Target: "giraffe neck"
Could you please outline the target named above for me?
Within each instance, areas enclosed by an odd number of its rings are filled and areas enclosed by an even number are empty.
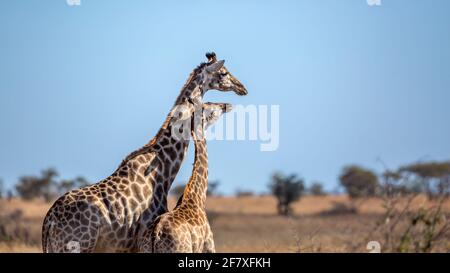
[[[202,120],[198,120],[193,122],[194,130],[191,131],[195,147],[195,156],[193,169],[192,174],[187,184],[184,192],[182,198],[182,204],[188,204],[189,206],[196,207],[204,209],[205,208],[207,188],[208,178],[208,159],[206,139],[204,137],[204,132]],[[196,117],[200,116],[197,113]]]
[[[178,138],[172,135],[172,118],[170,114],[154,138],[142,148],[144,153],[158,150],[158,156],[164,158],[163,165],[164,171],[159,170],[157,174],[153,175],[155,183],[153,186],[153,197],[150,205],[151,219],[162,213],[167,212],[167,198],[169,190],[173,182],[175,177],[179,170],[186,154],[189,143],[189,139]],[[202,98],[204,92],[202,72],[197,68],[191,74],[188,80],[182,89],[175,103],[174,107],[188,101],[195,101],[197,105],[203,105]],[[166,161],[169,157],[172,161]]]
[[[204,93],[206,92],[205,83],[205,77],[202,71],[203,65],[204,64],[202,64],[193,71],[190,75],[187,81],[183,87],[180,93],[175,102],[174,106],[179,105],[190,99],[194,99],[199,97],[203,97]]]
[[[182,89],[176,100],[172,110],[177,106],[182,104],[187,101],[192,100],[198,103],[202,103],[203,96],[206,91],[204,84],[203,75],[200,68],[196,68],[191,74]],[[172,118],[170,113],[156,135],[146,146],[150,146],[157,142],[161,135],[167,130],[171,123]]]
[[[190,75],[188,79],[177,98],[173,107],[155,136],[146,144],[141,148],[135,151],[130,154],[124,159],[119,167],[120,168],[130,160],[141,154],[149,153],[154,152],[149,148],[151,148],[158,144],[158,142],[164,141],[165,136],[171,138],[170,131],[170,126],[173,118],[170,114],[175,107],[189,100],[195,101],[202,104],[203,96],[206,91],[204,80],[204,77],[202,73],[202,64],[193,71]],[[177,140],[183,142],[182,146],[186,145],[185,140]],[[188,146],[189,141],[187,141]]]

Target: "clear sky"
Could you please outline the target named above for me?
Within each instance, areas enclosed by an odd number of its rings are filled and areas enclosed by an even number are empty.
[[[204,60],[204,52],[214,50],[220,59],[225,59],[227,68],[246,85],[250,95],[243,97],[210,91],[204,99],[208,101],[224,101],[237,104],[280,104],[280,148],[275,152],[261,152],[258,141],[209,141],[210,178],[221,180],[220,192],[233,193],[236,189],[265,191],[271,173],[276,170],[288,173],[297,173],[309,183],[315,180],[323,181],[327,189],[335,188],[341,168],[345,165],[355,163],[380,171],[379,157],[392,168],[424,158],[430,160],[450,159],[450,0],[381,0],[381,6],[369,6],[365,0],[255,1],[244,0],[210,1],[143,1],[81,0],[81,6],[68,6],[65,0],[11,0],[0,2],[0,176],[9,187],[23,174],[38,174],[42,168],[55,167],[66,179],[82,175],[95,182],[111,174],[126,155],[151,139],[160,126],[192,69]],[[176,183],[189,179],[193,154],[191,149]]]

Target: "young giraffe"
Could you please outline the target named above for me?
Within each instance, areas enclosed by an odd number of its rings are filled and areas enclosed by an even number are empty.
[[[189,142],[189,138],[174,135],[175,131],[183,128],[176,128],[174,124],[190,116],[192,102],[201,103],[203,96],[208,90],[215,89],[221,91],[233,91],[239,95],[247,95],[246,89],[224,66],[224,60],[218,62],[214,53],[207,53],[208,62],[200,64],[191,74],[177,99],[173,108],[155,137],[147,144],[125,158],[117,169],[112,175],[96,184],[66,193],[56,201],[47,213],[43,223],[42,232],[42,244],[44,252],[71,252],[74,247],[76,251],[85,252],[131,252],[136,251],[137,240],[157,216],[167,211],[167,197],[170,186],[179,170],[187,150]]]
[[[203,109],[199,106],[194,107],[204,113],[194,115],[191,132],[195,147],[195,159],[192,174],[187,184],[183,194],[180,198],[176,207],[173,211],[167,212],[157,217],[150,228],[144,233],[143,238],[138,242],[139,252],[166,253],[196,253],[215,252],[213,236],[207,217],[205,209],[207,187],[208,181],[208,158],[206,141],[204,137],[204,129],[212,124],[223,114],[231,110],[231,105],[218,103],[213,105],[212,109]]]

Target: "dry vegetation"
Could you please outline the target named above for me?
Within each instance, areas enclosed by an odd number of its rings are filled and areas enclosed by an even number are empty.
[[[383,245],[386,239],[386,230],[399,235],[388,239],[400,243],[405,232],[411,225],[408,217],[402,218],[395,229],[391,231],[391,225],[386,226],[386,212],[385,205],[382,199],[367,199],[358,204],[358,214],[353,214],[350,209],[350,202],[346,196],[308,196],[293,204],[294,215],[290,217],[276,215],[276,200],[270,196],[247,196],[245,197],[209,197],[208,204],[210,219],[215,235],[216,244],[218,252],[367,252],[366,248],[367,242],[375,240],[381,243],[382,251],[400,251],[394,248],[383,249]],[[8,200],[0,200],[0,252],[40,252],[40,230],[42,220],[50,204],[43,201],[23,201],[19,199]],[[421,208],[429,210],[437,205],[435,201],[431,202],[424,196],[416,196],[408,207],[409,215],[420,215]],[[435,252],[448,252],[450,248],[450,236],[446,229],[442,234],[437,234],[430,251]],[[400,214],[408,201],[406,197],[394,204],[395,210]],[[442,205],[442,211],[444,216],[448,217],[450,213],[450,200],[447,199]],[[413,242],[428,234],[423,235],[421,230],[410,231]],[[437,223],[436,229],[443,227],[443,221]],[[170,200],[173,207],[174,200]]]

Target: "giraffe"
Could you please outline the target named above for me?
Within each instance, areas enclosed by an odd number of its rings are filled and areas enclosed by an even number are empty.
[[[208,158],[206,141],[204,137],[204,129],[212,124],[223,114],[231,110],[231,105],[223,103],[218,103],[213,105],[212,109],[207,109],[196,106],[195,109],[199,109],[204,113],[200,115],[196,114],[192,119],[192,127],[191,132],[195,148],[195,157],[194,164],[191,176],[186,186],[183,194],[178,201],[177,205],[174,210],[165,213],[157,217],[150,228],[149,227],[138,242],[139,252],[166,253],[210,253],[215,251],[213,236],[207,217],[205,209],[207,187],[208,183]]]
[[[189,131],[187,137],[180,136],[175,132],[184,128],[176,128],[175,123],[188,119],[193,113],[192,101],[198,105],[203,103],[203,96],[208,90],[231,91],[242,96],[247,94],[247,89],[224,67],[224,60],[218,61],[214,53],[206,53],[207,62],[201,64],[193,70],[175,102],[165,121],[153,139],[141,148],[128,155],[122,162],[113,174],[97,183],[80,189],[71,191],[58,198],[47,213],[44,219],[42,229],[42,242],[43,252],[72,252],[74,247],[80,252],[133,252],[137,250],[137,239],[150,225],[157,216],[167,211],[167,196],[171,185],[180,168],[189,144]]]

